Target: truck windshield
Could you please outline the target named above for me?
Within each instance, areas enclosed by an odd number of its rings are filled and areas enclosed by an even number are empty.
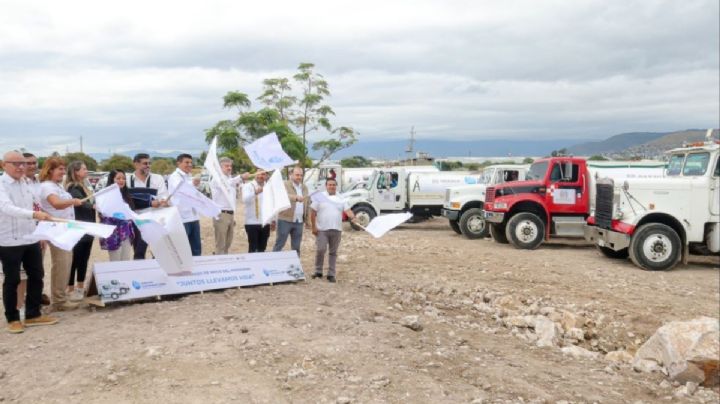
[[[543,180],[547,170],[548,162],[544,160],[544,162],[533,163],[530,168],[526,176],[526,180]]]
[[[683,168],[683,176],[699,176],[704,175],[707,169],[710,158],[709,153],[693,153],[688,155],[685,164]]]
[[[375,183],[377,174],[379,172],[376,170],[375,169],[369,177],[368,181],[364,184],[363,188],[369,191],[372,189],[372,185]]]
[[[478,184],[489,184],[491,181],[496,170],[492,169],[487,169],[489,170],[483,170],[483,171],[479,173],[478,180]]]
[[[685,155],[683,154],[677,154],[671,156],[667,167],[667,176],[675,176],[680,175]]]

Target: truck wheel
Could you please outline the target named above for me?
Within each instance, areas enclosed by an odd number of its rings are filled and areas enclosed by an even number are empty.
[[[462,234],[461,230],[459,226],[458,221],[450,220],[449,221],[450,227],[451,227],[453,231],[454,231],[458,234]]]
[[[367,227],[371,220],[376,216],[374,210],[366,206],[357,206],[352,209],[355,216],[357,222],[364,227]],[[351,224],[351,227],[355,230],[362,230],[356,226]]]
[[[668,270],[674,267],[681,258],[681,239],[675,230],[668,226],[660,223],[650,223],[643,225],[637,229],[632,237],[629,249],[629,255],[633,263],[643,269],[648,270]]]
[[[506,236],[512,245],[520,249],[536,249],[543,241],[545,234],[545,225],[540,217],[532,213],[526,212],[515,214],[510,218],[506,226]]]
[[[628,247],[617,251],[607,247],[600,246],[596,246],[598,251],[603,255],[608,258],[615,259],[624,259],[628,258],[629,254]]]
[[[505,233],[505,225],[492,223],[489,227],[490,231],[490,235],[491,235],[495,242],[502,244],[508,244],[508,240]]]
[[[462,214],[459,223],[459,227],[463,235],[469,239],[487,238],[489,230],[488,226],[483,214],[483,210],[479,208],[471,208]]]

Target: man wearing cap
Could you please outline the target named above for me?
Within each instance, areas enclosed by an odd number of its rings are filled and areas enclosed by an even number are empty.
[[[26,237],[34,232],[36,225],[35,220],[50,220],[50,215],[41,211],[33,211],[33,204],[36,198],[25,178],[26,158],[18,151],[10,151],[3,156],[3,174],[0,178],[0,223],[4,223],[0,228],[0,260],[4,274],[3,289],[3,302],[9,333],[23,333],[26,326],[53,325],[58,320],[42,314],[40,309],[44,274],[40,242],[29,242]],[[17,288],[20,282],[20,270],[22,264],[27,275],[27,287],[24,325],[20,320],[20,314],[17,308]]]

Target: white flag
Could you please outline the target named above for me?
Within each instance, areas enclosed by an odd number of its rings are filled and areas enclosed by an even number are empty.
[[[208,198],[199,191],[196,188],[184,181],[181,181],[174,192],[174,198],[178,205],[182,205],[185,207],[191,207],[198,211],[201,215],[212,218],[217,218],[221,212],[221,207],[212,200]]]
[[[229,189],[231,185],[230,185],[222,171],[217,155],[217,137],[215,137],[211,143],[209,150],[208,150],[204,166],[210,176],[212,182],[218,185],[230,206],[234,206],[236,201],[231,197]]]
[[[143,240],[147,242],[155,258],[162,269],[169,275],[175,275],[192,271],[193,262],[190,245],[178,210],[175,206],[167,208],[153,209],[143,213],[134,221],[141,233]]]
[[[345,199],[336,194],[336,199],[331,199],[326,191],[318,190],[310,194],[311,201],[319,204],[322,203],[329,203],[337,206],[344,211]]]
[[[255,166],[268,171],[280,168],[297,163],[297,161],[292,160],[283,150],[275,133],[271,133],[249,144],[244,146],[246,153]]]
[[[280,170],[275,170],[272,175],[263,188],[263,193],[261,209],[261,221],[263,225],[270,223],[275,216],[281,211],[287,209],[291,206],[288,195],[283,182]]]
[[[31,235],[26,236],[26,239],[34,241],[43,240],[47,240],[57,247],[67,251],[71,251],[77,243],[86,233],[98,237],[109,237],[115,229],[115,226],[107,225],[98,223],[84,222],[71,220],[67,222],[58,222],[40,221],[35,230]]]
[[[36,227],[35,231],[30,235],[25,237],[29,240],[37,241],[40,240],[46,240],[50,242],[56,247],[71,252],[76,243],[82,238],[85,233],[84,231],[77,229],[68,229],[67,223],[63,223],[44,221],[40,221]]]
[[[131,210],[128,204],[123,199],[119,188],[116,183],[99,191],[94,194],[97,210],[104,216],[124,220],[128,220],[136,218],[137,214]]]
[[[376,238],[380,238],[389,231],[408,220],[413,216],[412,213],[405,213],[389,214],[375,217],[365,229],[365,230]]]

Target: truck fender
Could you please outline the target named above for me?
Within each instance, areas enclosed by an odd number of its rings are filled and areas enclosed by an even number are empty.
[[[526,193],[526,197],[521,201],[519,201],[509,206],[508,213],[509,213],[508,218],[519,212],[534,212],[544,216],[546,229],[545,232],[545,240],[549,240],[550,236],[551,218],[545,206],[544,198],[534,194],[528,195]]]

